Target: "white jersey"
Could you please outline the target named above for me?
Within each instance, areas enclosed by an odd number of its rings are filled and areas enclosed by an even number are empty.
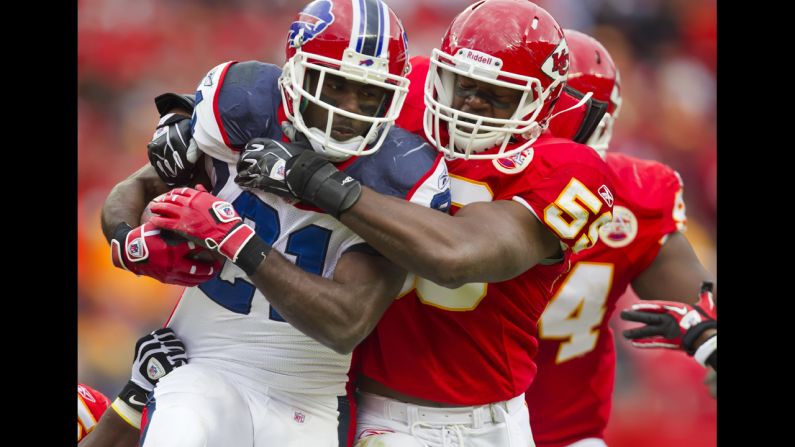
[[[338,259],[348,250],[369,249],[362,239],[334,218],[322,212],[298,208],[286,200],[272,194],[241,189],[234,181],[239,150],[253,137],[282,138],[279,121],[280,98],[276,80],[280,72],[278,67],[257,62],[227,62],[216,67],[199,83],[193,120],[193,136],[205,156],[205,163],[213,184],[213,194],[230,202],[249,225],[267,242],[306,271],[332,279]],[[298,330],[282,319],[263,294],[255,288],[241,269],[230,262],[226,262],[217,277],[199,286],[186,289],[168,323],[185,343],[190,363],[211,365],[219,370],[225,370],[278,390],[311,394],[344,395],[351,356],[338,354]],[[450,198],[446,167],[441,156],[419,137],[394,127],[379,151],[374,155],[356,158],[345,165],[345,172],[375,190],[445,211],[449,208]]]
[[[307,393],[343,395],[351,355],[341,355],[304,334],[282,319],[260,291],[254,287],[240,268],[227,260],[217,278],[186,290],[169,324],[185,343],[190,361],[219,360],[225,365],[239,365],[244,368],[239,373],[280,390],[301,390]],[[223,164],[220,169],[228,169],[227,181],[216,195],[232,203],[247,223],[255,228],[260,236],[291,261],[307,264],[325,277],[332,278],[338,260],[347,249],[364,241],[328,214],[297,209],[277,196],[261,192],[244,192],[234,182],[234,165]]]

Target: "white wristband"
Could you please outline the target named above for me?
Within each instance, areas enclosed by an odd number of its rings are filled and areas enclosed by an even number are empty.
[[[140,429],[142,413],[134,409],[125,402],[117,397],[111,406],[120,417],[130,425],[136,429]]]
[[[706,340],[696,351],[694,354],[694,359],[700,364],[706,368],[705,362],[709,357],[717,348],[717,333],[715,335]]]

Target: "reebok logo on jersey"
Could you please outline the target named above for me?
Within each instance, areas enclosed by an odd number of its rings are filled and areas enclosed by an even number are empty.
[[[612,207],[614,202],[614,198],[613,195],[609,189],[606,185],[603,185],[599,187],[598,191],[599,195],[603,198],[605,202],[608,206]]]
[[[294,411],[294,418],[293,418],[296,423],[303,424],[305,421],[306,417],[305,413],[304,413],[300,411]]]
[[[352,177],[348,176],[342,181],[341,185],[344,185],[353,181],[355,180]]]
[[[446,167],[444,171],[439,177],[438,180],[438,185],[437,185],[439,190],[443,190],[447,189],[449,182],[449,176],[447,172]]]
[[[214,68],[207,74],[203,82],[204,87],[205,86],[212,86],[213,84],[213,78],[217,68]],[[197,101],[198,103],[198,98]]]
[[[290,25],[288,37],[289,46],[295,48],[300,47],[307,42],[314,38],[326,29],[333,22],[335,18],[332,12],[333,5],[331,1],[327,0],[319,0],[311,3],[304,8],[299,15],[299,20],[294,22]]]
[[[81,385],[78,385],[77,390],[79,394],[83,397],[83,399],[93,403],[96,403],[96,401],[92,395]]]

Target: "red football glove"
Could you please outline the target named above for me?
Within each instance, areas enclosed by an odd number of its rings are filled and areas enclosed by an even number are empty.
[[[659,347],[685,350],[691,357],[695,352],[694,343],[705,330],[717,327],[716,314],[716,308],[712,296],[712,283],[704,282],[698,300],[694,305],[665,301],[647,301],[632,305],[630,310],[621,311],[620,317],[624,320],[645,323],[642,327],[630,329],[623,332],[624,337],[630,340],[634,346],[641,348]]]
[[[230,203],[212,195],[202,185],[197,185],[196,189],[180,188],[172,190],[159,202],[152,205],[151,210],[154,214],[150,221],[155,226],[175,232],[197,242],[204,247],[218,252],[243,269],[248,275],[252,275],[272,247],[255,234],[254,229],[243,223],[241,218]]]
[[[132,272],[138,275],[145,275],[156,279],[164,283],[180,285],[190,287],[203,283],[216,275],[222,266],[218,260],[206,261],[191,258],[205,249],[191,242],[183,240],[164,239],[160,229],[149,222],[133,229],[124,222],[116,228],[111,244],[112,261],[115,266]]]

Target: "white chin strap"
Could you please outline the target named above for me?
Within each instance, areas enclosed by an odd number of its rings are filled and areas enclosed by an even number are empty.
[[[308,128],[310,134],[317,138],[308,137],[311,145],[315,151],[321,154],[327,159],[333,162],[338,162],[346,160],[353,155],[350,153],[342,152],[331,147],[324,146],[321,142],[325,137],[325,132],[315,127]],[[346,149],[351,152],[357,151],[365,137],[358,136],[342,142],[330,137],[331,142],[342,149]]]
[[[324,132],[315,127],[307,128],[308,131],[306,136],[310,144],[314,151],[322,155],[330,161],[335,162],[345,161],[353,155],[352,153],[347,153],[336,150],[334,148],[325,146],[322,142],[326,137]],[[358,149],[365,137],[358,136],[342,142],[332,138],[329,139],[337,146],[352,152]],[[291,141],[295,141],[297,130],[288,120],[282,123],[282,129],[284,133]]]

